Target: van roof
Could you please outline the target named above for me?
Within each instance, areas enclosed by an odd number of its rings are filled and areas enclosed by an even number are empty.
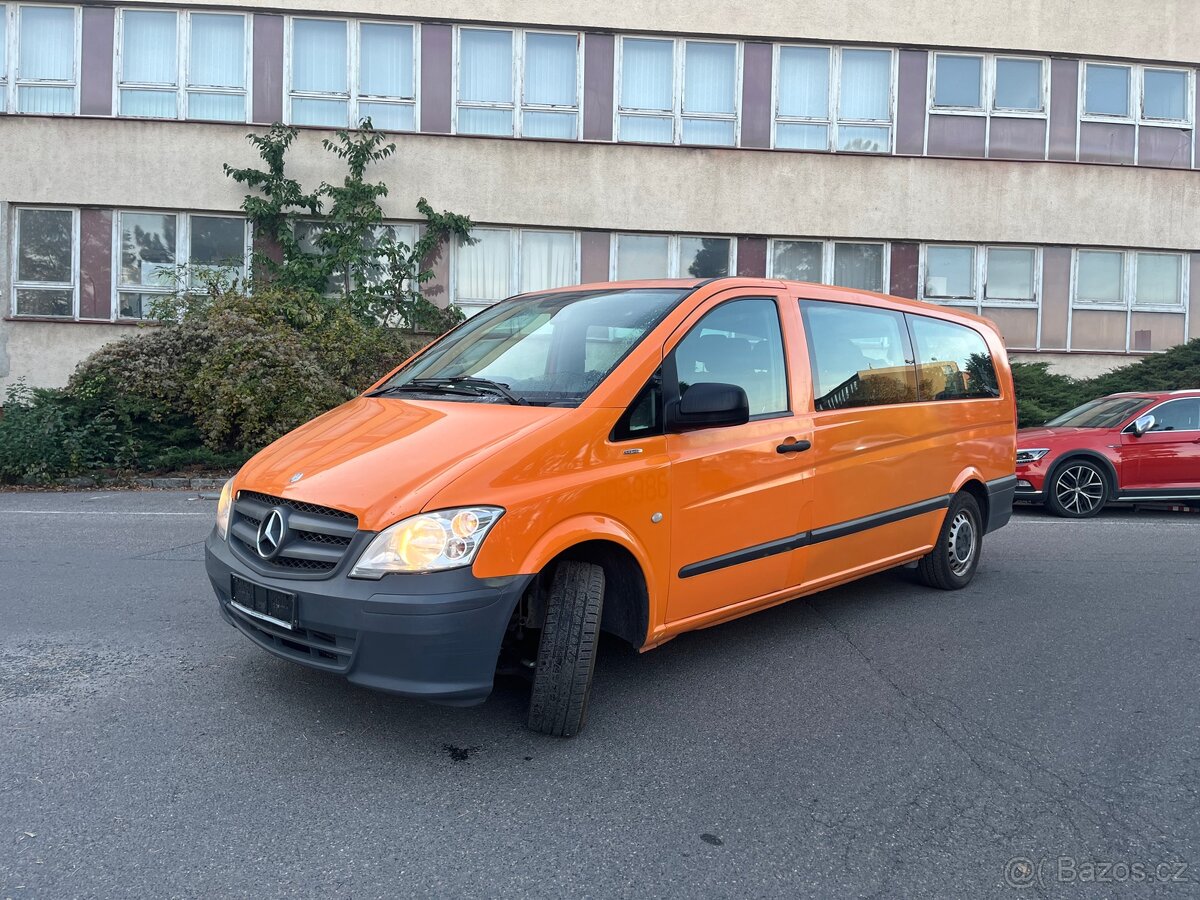
[[[597,282],[568,286],[542,291],[526,292],[532,294],[572,293],[580,291],[614,289],[690,288],[694,290],[718,282],[722,288],[776,287],[799,292],[807,299],[858,302],[865,300],[882,300],[891,305],[924,313],[933,311],[982,323],[994,329],[995,325],[990,320],[958,307],[948,307],[872,291],[817,283],[761,277],[739,276],[720,276],[711,278],[671,278]]]

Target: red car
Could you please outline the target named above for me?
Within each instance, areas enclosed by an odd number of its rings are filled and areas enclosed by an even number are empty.
[[[1200,389],[1168,392],[1133,392],[1110,395],[1079,406],[1040,427],[1019,430],[1016,464],[1017,486],[1016,499],[1042,503],[1059,516],[1081,518],[1096,515],[1109,501],[1182,501],[1194,506],[1200,503]]]

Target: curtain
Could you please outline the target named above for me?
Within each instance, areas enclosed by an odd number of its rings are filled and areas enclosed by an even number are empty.
[[[177,54],[177,13],[171,12],[125,10],[123,14],[122,27],[122,48],[121,81],[127,83],[140,83],[176,86],[178,77]]]
[[[72,8],[28,7],[19,7],[18,79],[74,81],[75,20],[75,12]]]
[[[818,283],[822,282],[823,256],[823,245],[819,242],[783,241],[775,241],[773,247],[771,277]]]
[[[245,88],[245,18],[241,15],[193,13],[191,17],[190,49],[188,87],[212,87]]]
[[[1105,251],[1079,251],[1077,263],[1077,276],[1076,299],[1120,304],[1123,299],[1123,254],[1119,252]]]
[[[1085,64],[1085,110],[1087,114],[1124,117],[1130,115],[1130,89],[1131,69],[1126,66],[1119,66],[1092,64]]]
[[[974,251],[973,247],[929,246],[926,255],[926,268],[925,295],[929,297],[950,298],[974,298]]]
[[[462,29],[460,35],[459,83],[458,87],[459,99],[463,101],[509,103],[513,101],[512,55],[512,31],[498,30]]]
[[[669,111],[673,109],[673,42],[669,40],[637,39],[626,38],[622,40],[621,84],[620,106],[625,109],[636,109]]]
[[[1042,91],[1043,65],[1040,60],[1014,59],[997,58],[996,66],[995,106],[1002,109],[1025,110],[1034,111],[1042,109],[1043,103]]]
[[[666,117],[642,116],[634,116],[622,115],[620,119],[620,127],[619,138],[623,141],[631,141],[651,143],[673,143],[673,119]]]
[[[1173,254],[1137,253],[1137,261],[1135,303],[1141,304],[1181,306],[1181,270],[1182,256]]]
[[[504,298],[510,294],[510,264],[511,234],[508,230],[476,228],[470,235],[478,241],[472,245],[462,243],[458,245],[456,273],[456,299],[460,301],[496,301]]]
[[[842,50],[841,55],[841,83],[839,116],[845,119],[891,121],[890,94],[892,57],[889,50]]]
[[[568,232],[543,232],[525,230],[521,234],[520,275],[520,292],[542,290],[565,286],[577,283],[576,266],[575,235]]]
[[[784,46],[779,50],[778,115],[821,119],[828,119],[830,50],[822,48]]]
[[[363,23],[360,27],[359,93],[366,95],[410,99],[414,98],[413,81],[413,26]]]
[[[987,298],[1001,300],[1031,300],[1035,299],[1034,284],[1035,252],[1031,249],[1009,248],[990,248],[987,252],[987,277],[985,291]]]
[[[345,22],[307,19],[295,19],[293,23],[292,89],[299,91],[344,94],[348,92],[347,81],[347,35]],[[321,122],[304,122],[300,124],[325,124]]]
[[[736,77],[736,45],[728,44],[688,41],[685,45],[685,83],[683,109],[684,113],[711,113],[732,115],[735,111]]]
[[[835,244],[833,284],[862,290],[883,291],[883,246],[878,244]]]
[[[6,51],[7,47],[7,8],[5,4],[0,3],[0,82],[7,79],[8,72]]]
[[[1143,115],[1147,118],[1171,120],[1185,120],[1189,118],[1186,107],[1188,77],[1186,72],[1150,69],[1144,70],[1144,106]]]
[[[553,34],[529,33],[526,37],[525,53],[524,102],[532,104],[576,107],[577,103],[577,36],[570,34]]]
[[[556,138],[572,140],[576,138],[577,114],[573,112],[569,113],[534,111],[528,109],[523,112],[522,121],[522,134],[527,137]]]
[[[936,106],[947,107],[980,108],[982,104],[982,57],[936,54],[935,59],[935,75],[934,102]]]
[[[188,118],[209,121],[246,121],[246,98],[244,94],[228,94],[188,92]]]
[[[617,235],[617,280],[659,278],[668,277],[668,240],[667,236],[645,235]]]

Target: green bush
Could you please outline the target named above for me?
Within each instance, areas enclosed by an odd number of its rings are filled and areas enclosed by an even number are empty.
[[[1090,379],[1077,379],[1048,372],[1048,363],[1013,363],[1013,369],[1020,427],[1037,426],[1087,401],[1110,394],[1131,391],[1160,391],[1200,387],[1200,338]]]

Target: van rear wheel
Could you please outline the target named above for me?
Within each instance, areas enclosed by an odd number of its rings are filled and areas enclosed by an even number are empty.
[[[982,548],[982,519],[978,502],[970,493],[963,491],[953,497],[934,548],[918,562],[918,576],[925,585],[944,590],[958,590],[969,584],[977,568]]]
[[[603,567],[579,561],[567,560],[556,565],[547,602],[545,621],[539,644],[527,726],[534,731],[567,738],[579,733],[585,722],[599,639],[605,581]]]

